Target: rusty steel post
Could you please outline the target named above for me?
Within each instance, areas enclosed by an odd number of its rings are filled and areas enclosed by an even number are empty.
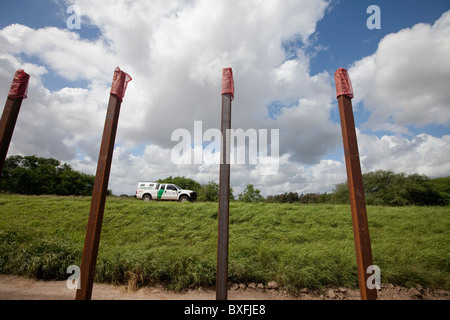
[[[335,76],[340,117],[348,182],[349,197],[350,201],[357,263],[357,268],[360,290],[361,300],[377,300],[377,291],[375,288],[369,289],[367,286],[367,281],[370,275],[367,272],[367,268],[373,264],[371,245],[365,199],[357,140],[351,99],[353,98],[353,92],[350,80],[346,69],[340,69],[336,72]]]
[[[230,179],[230,143],[231,115],[231,102],[234,97],[234,90],[232,68],[223,68],[222,91],[222,104],[221,127],[222,139],[221,143],[220,160],[219,193],[218,224],[217,268],[216,273],[216,300],[227,300],[228,282],[228,262],[229,218],[229,201]]]
[[[26,94],[30,76],[21,69],[15,73],[11,86],[0,122],[0,174],[1,174],[8,151],[16,123],[23,99],[26,98]]]
[[[120,92],[111,91],[106,117],[95,179],[87,228],[82,257],[80,272],[80,289],[77,289],[76,296],[76,300],[91,300],[98,251],[104,211],[114,146],[122,99],[126,86],[125,80],[128,75],[116,68],[113,84],[113,88],[118,81],[121,87]]]

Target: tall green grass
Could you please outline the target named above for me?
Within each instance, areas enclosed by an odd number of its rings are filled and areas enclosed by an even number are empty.
[[[242,283],[275,281],[293,291],[304,287],[319,288],[326,286],[340,286],[354,288],[358,285],[350,208],[346,205],[259,204],[231,202],[230,210],[229,281]],[[107,198],[96,273],[96,282],[122,284],[136,278],[140,284],[161,283],[174,290],[214,286],[216,269],[217,223],[218,204],[213,203],[144,202],[133,199]],[[67,279],[66,268],[71,265],[80,265],[90,204],[90,197],[67,197],[0,195],[0,273],[21,275],[42,279]],[[450,207],[408,207],[394,208],[369,206],[368,211],[374,261],[381,269],[382,282],[406,286],[419,285],[450,290]]]

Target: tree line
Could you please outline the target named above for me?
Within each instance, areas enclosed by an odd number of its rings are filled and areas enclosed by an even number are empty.
[[[397,173],[390,171],[379,170],[377,171],[366,173],[362,175],[366,201],[366,205],[401,206],[413,205],[424,206],[444,206],[450,204],[450,177],[432,179],[424,175]],[[261,191],[252,184],[248,184],[242,193],[235,197],[231,187],[230,194],[230,199],[245,202],[291,203],[310,204],[314,203],[345,204],[349,204],[348,184],[345,182],[336,185],[332,193],[314,193],[300,194],[294,191],[287,192],[282,194],[272,195],[265,197],[261,195]],[[191,179],[183,177],[169,177],[157,181],[162,182],[174,183],[184,188],[196,191],[198,194],[198,201],[218,201],[219,185],[212,180],[206,184],[201,184]]]
[[[42,158],[34,156],[23,156],[17,155],[8,157],[5,162],[0,178],[0,191],[21,194],[40,195],[44,194],[90,196],[92,192],[95,176],[73,170],[70,165],[51,158]],[[369,205],[400,206],[412,205],[425,206],[444,206],[450,204],[450,177],[432,179],[424,175],[397,173],[389,171],[380,170],[362,174],[366,202]],[[314,203],[345,204],[349,203],[348,187],[346,182],[336,185],[332,193],[314,193],[300,194],[294,191],[264,197],[259,190],[252,184],[248,184],[243,192],[235,197],[233,188],[230,188],[230,200],[234,201],[249,202],[288,203],[310,204]],[[170,176],[155,182],[173,183],[185,189],[196,191],[198,195],[198,201],[217,202],[219,195],[219,184],[211,180],[205,184],[201,184],[193,179],[182,176],[174,177]],[[107,194],[112,194],[110,189]]]
[[[450,204],[450,177],[432,179],[424,175],[415,174],[407,175],[403,173],[395,173],[391,171],[378,170],[373,172],[366,173],[362,175],[365,197],[367,205],[398,206],[416,205],[419,206],[444,206]],[[287,203],[319,203],[342,204],[349,204],[348,184],[345,182],[336,185],[333,192],[320,194],[318,193],[300,194],[293,192],[267,197],[266,201],[270,202]]]
[[[362,175],[366,202],[369,205],[402,206],[410,205],[427,206],[444,206],[450,204],[450,177],[431,179],[425,175],[413,174],[407,175],[403,173],[395,173],[391,171],[377,170],[379,171],[370,172]],[[337,185],[330,199],[336,203],[349,203],[348,187],[346,182]]]
[[[56,159],[33,156],[24,156],[17,155],[6,158],[0,180],[0,191],[18,194],[37,195],[51,194],[58,195],[65,195],[87,196],[92,195],[93,186],[95,177],[90,175],[73,170],[71,166],[65,163],[63,164]]]

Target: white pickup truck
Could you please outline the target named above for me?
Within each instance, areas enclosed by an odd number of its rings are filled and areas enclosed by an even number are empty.
[[[174,184],[167,183],[147,182],[139,182],[136,192],[135,198],[140,199],[145,201],[158,200],[169,200],[182,202],[189,201],[195,201],[197,198],[197,193],[191,190],[186,190]]]

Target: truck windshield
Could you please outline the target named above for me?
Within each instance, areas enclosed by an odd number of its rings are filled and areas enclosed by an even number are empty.
[[[174,185],[178,190],[182,190],[182,188],[177,185],[174,184]]]

